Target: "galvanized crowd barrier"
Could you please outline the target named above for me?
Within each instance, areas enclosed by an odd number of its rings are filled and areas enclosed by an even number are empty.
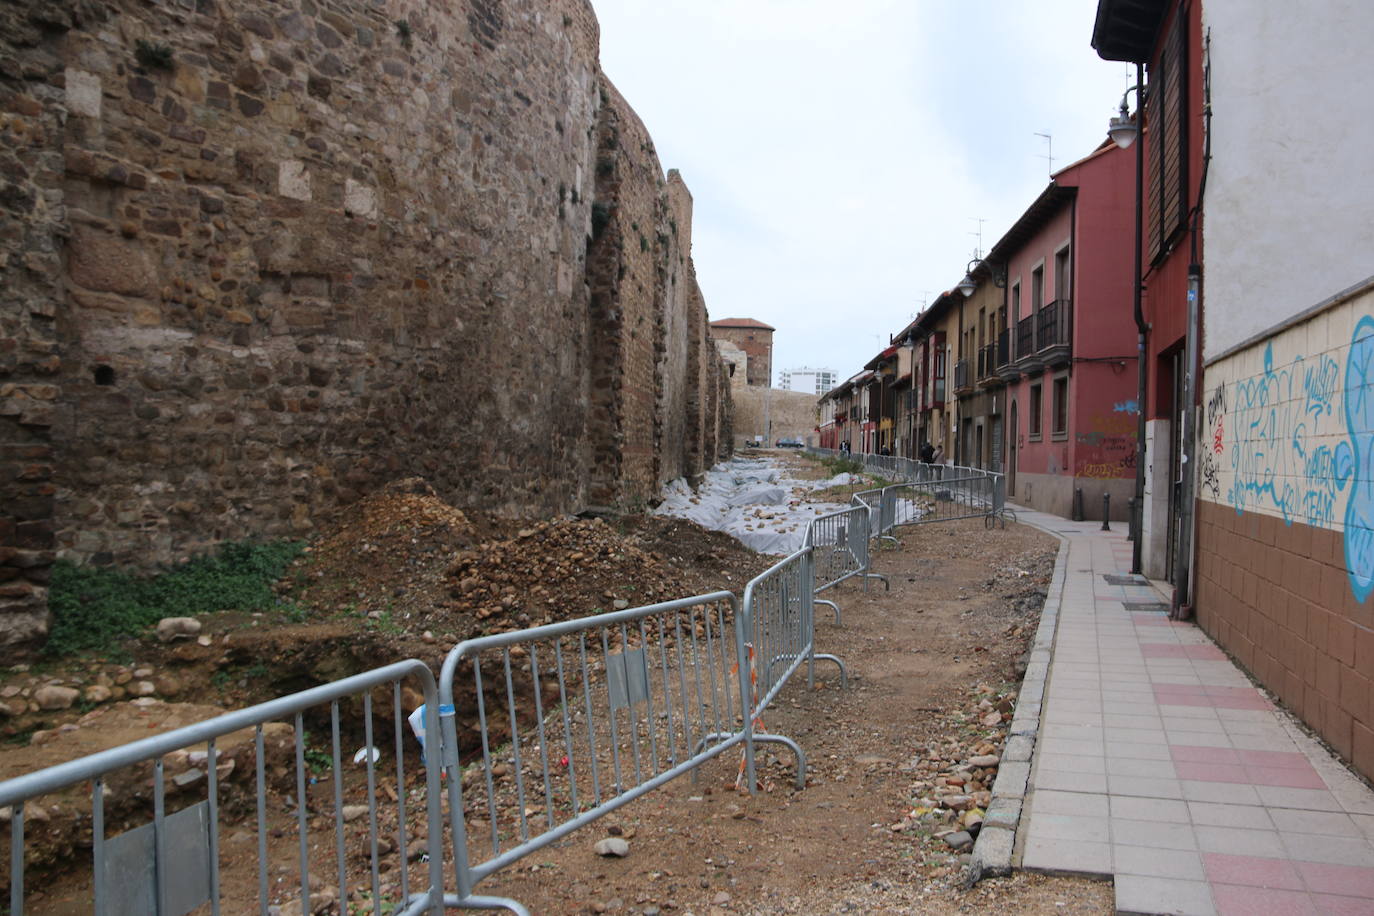
[[[866,591],[870,577],[882,580],[885,586],[890,587],[886,577],[872,571],[869,538],[870,509],[867,505],[861,504],[813,518],[809,523],[804,542],[805,547],[811,548],[815,585],[814,592],[816,596],[853,577],[861,577]],[[841,613],[838,603],[815,596],[814,603],[829,606],[833,611],[836,623],[841,623]]]
[[[752,682],[756,670],[750,640],[765,639],[773,647],[778,621],[750,624],[748,591],[743,611],[729,591],[715,593],[465,641],[450,651],[440,672],[439,689],[457,894],[445,898],[450,906],[528,912],[515,900],[474,895],[473,888],[486,877],[737,746],[744,745],[748,790],[754,792],[754,744],[781,743],[795,752],[797,788],[805,784],[805,757],[794,741],[756,728],[758,704]],[[475,723],[460,736],[455,708],[475,711]]]
[[[745,776],[750,787],[755,785],[754,743],[762,739],[754,729],[761,726],[763,712],[804,662],[807,666],[808,689],[814,689],[814,664],[817,659],[830,661],[838,665],[842,686],[848,686],[847,669],[837,656],[815,652],[814,602],[815,584],[812,549],[804,547],[751,580],[744,592],[745,627],[754,656],[751,660],[757,675],[753,701],[745,725]],[[800,774],[804,766],[801,747],[788,742],[798,757]]]
[[[1004,528],[1006,519],[1016,515],[1006,506],[1005,475],[984,469],[950,464],[930,464],[908,458],[870,454],[853,455],[827,449],[812,448],[806,451],[819,457],[844,457],[860,462],[866,471],[917,486],[931,485],[926,489],[937,501],[958,504],[967,508],[976,507],[982,511],[936,512],[922,517],[922,521],[944,521],[962,518],[983,517],[987,528],[1000,523]],[[850,502],[872,506],[876,517],[872,537],[895,540],[891,533],[897,526],[913,524],[922,507],[929,508],[932,502],[915,493],[911,494],[912,505],[900,506],[880,497],[875,489],[855,493]],[[894,499],[905,498],[897,494]]]
[[[247,909],[255,877],[224,866],[220,821],[225,810],[255,812],[257,910],[265,915],[274,898],[298,897],[303,914],[318,910],[324,889],[309,887],[312,869],[337,881],[339,911],[406,914],[443,912],[443,840],[437,743],[423,751],[404,735],[403,684],[416,689],[426,702],[422,718],[430,735],[438,732],[436,683],[423,661],[408,660],[0,782],[0,804],[10,813],[9,913],[24,913],[29,820],[51,842],[65,841],[72,855],[89,845],[94,914],[181,914],[206,905],[217,916],[225,900],[235,913]],[[389,687],[394,737],[389,763],[380,747],[390,743],[374,732],[373,693]],[[361,697],[363,734],[341,731],[340,702]],[[400,857],[399,882],[388,872],[395,897],[384,896],[380,865],[392,842]],[[298,879],[282,888],[274,878],[270,845],[280,862],[286,845]],[[415,840],[422,840],[429,859],[413,885],[406,853]],[[407,801],[423,795],[423,837],[408,825]],[[269,809],[269,788],[292,794],[294,812],[284,815],[274,801]],[[365,793],[366,827],[344,825],[362,817],[343,801]],[[328,739],[319,747],[308,742],[307,713],[311,727],[327,729]],[[407,779],[407,757],[425,766],[423,783]],[[382,834],[378,816],[395,812],[395,831]],[[350,857],[345,841],[351,832],[361,843]],[[346,755],[344,741],[363,743],[357,755]],[[269,843],[295,831],[296,841]],[[350,905],[350,886],[360,893]],[[379,804],[378,785],[387,797]]]

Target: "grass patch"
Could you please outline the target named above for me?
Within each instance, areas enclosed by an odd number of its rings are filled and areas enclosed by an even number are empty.
[[[303,548],[301,541],[275,541],[262,543],[244,542],[224,544],[214,556],[199,557],[156,576],[140,577],[116,570],[79,567],[63,561],[54,565],[49,600],[54,620],[44,654],[51,656],[64,656],[85,651],[109,649],[119,640],[141,633],[164,617],[193,616],[223,610],[260,611],[276,606],[277,600],[271,586]]]

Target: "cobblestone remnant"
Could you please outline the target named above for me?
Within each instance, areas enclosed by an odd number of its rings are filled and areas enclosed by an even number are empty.
[[[142,568],[176,561],[225,539],[308,534],[318,516],[400,477],[425,476],[449,502],[513,515],[641,504],[667,479],[695,474],[730,451],[729,389],[712,347],[690,256],[691,197],[678,175],[664,175],[646,129],[598,68],[599,27],[587,0],[464,0],[410,3],[335,0],[14,0],[0,8],[0,661],[42,641],[48,569],[55,558]]]

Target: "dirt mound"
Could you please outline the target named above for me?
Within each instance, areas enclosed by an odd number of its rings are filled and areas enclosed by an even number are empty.
[[[578,617],[685,596],[689,593],[681,575],[665,562],[662,555],[633,544],[605,522],[599,518],[545,521],[521,530],[511,539],[486,543],[458,554],[449,570],[451,609],[485,622],[484,630],[495,632]]]

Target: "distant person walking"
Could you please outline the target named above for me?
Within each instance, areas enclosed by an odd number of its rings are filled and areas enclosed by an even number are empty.
[[[936,446],[933,450],[931,463],[937,466],[935,471],[937,478],[942,478],[944,453],[941,446]]]
[[[920,450],[919,455],[921,462],[928,464],[934,463],[935,459],[935,449],[929,441],[925,441]]]

